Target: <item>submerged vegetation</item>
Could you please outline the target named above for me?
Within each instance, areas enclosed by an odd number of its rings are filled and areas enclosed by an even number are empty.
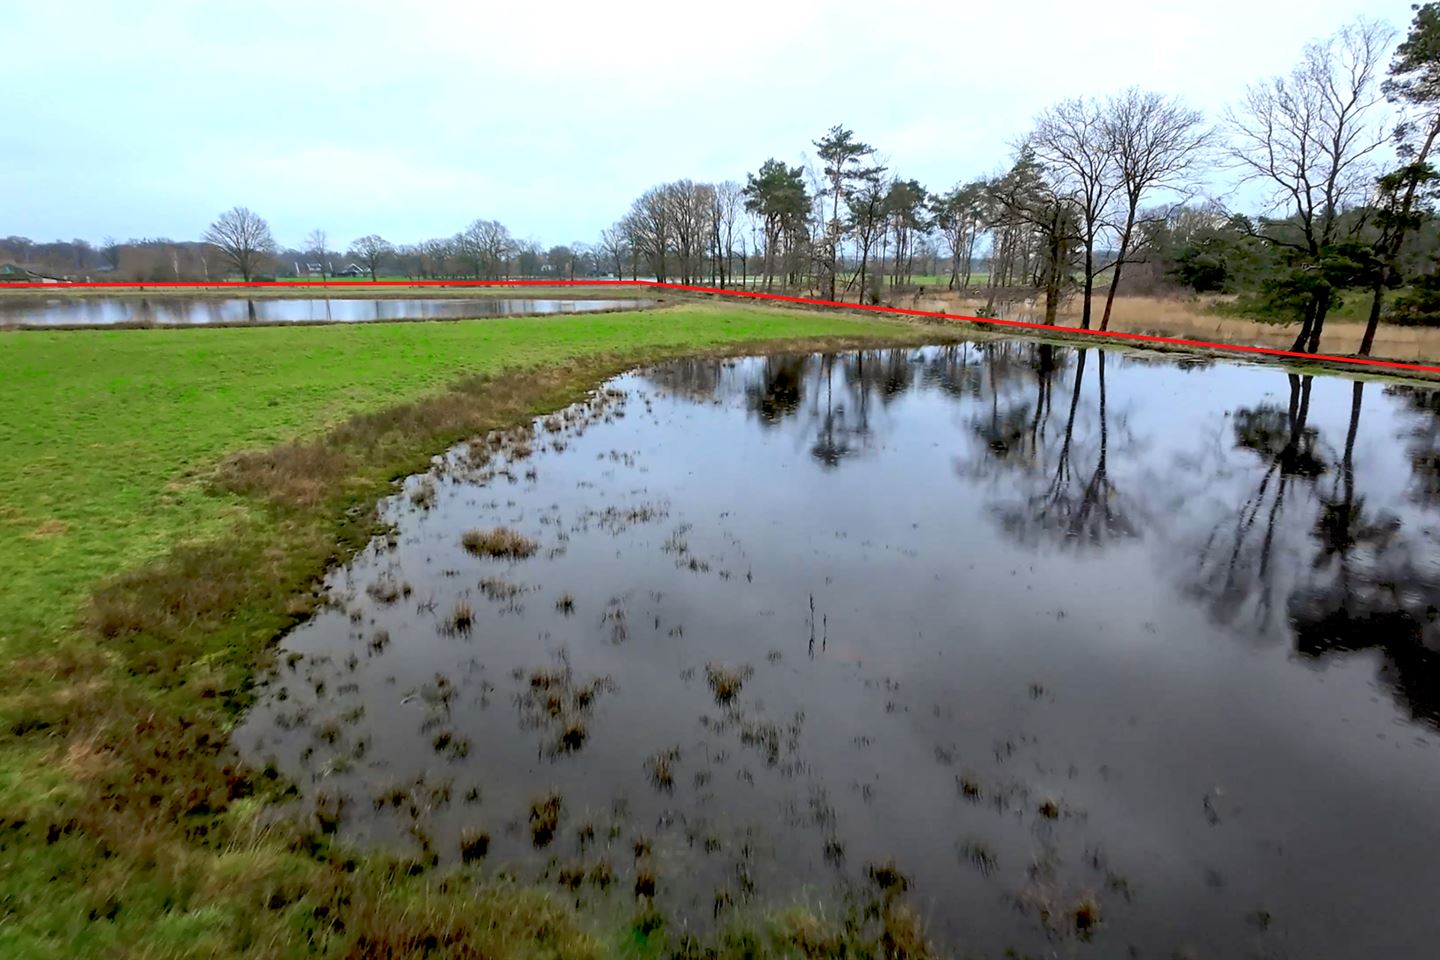
[[[665,355],[804,337],[919,340],[928,333],[890,323],[780,311],[687,307],[656,314],[348,327],[14,333],[0,337],[5,443],[0,446],[0,577],[0,649],[8,664],[0,698],[0,953],[13,956],[98,955],[125,948],[144,954],[398,955],[424,949],[495,956],[603,956],[608,940],[540,889],[431,867],[432,859],[352,853],[330,832],[353,804],[336,794],[304,821],[261,816],[265,804],[289,790],[274,769],[242,769],[231,756],[227,735],[276,636],[316,607],[315,579],[330,564],[361,547],[375,530],[373,504],[447,445],[561,406],[623,366]],[[459,853],[477,865],[488,846],[474,833]],[[385,649],[391,634],[380,628],[367,633],[371,649]],[[438,492],[422,484],[414,501],[427,506]]]

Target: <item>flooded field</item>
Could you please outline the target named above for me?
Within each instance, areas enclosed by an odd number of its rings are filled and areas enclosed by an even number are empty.
[[[586,300],[507,298],[373,299],[326,298],[266,299],[164,296],[153,298],[128,296],[106,297],[0,298],[0,326],[103,326],[121,324],[187,325],[292,322],[353,322],[395,320],[448,319],[533,314],[577,313],[652,306],[655,300]]]
[[[932,349],[673,363],[613,380],[585,404],[450,451],[382,507],[395,530],[330,579],[328,608],[287,637],[235,742],[248,759],[297,780],[305,815],[349,841],[546,880],[564,896],[628,905],[647,897],[692,929],[710,929],[740,912],[800,901],[832,910],[864,897],[903,897],[945,952],[972,955],[1403,957],[1429,955],[1440,936],[1433,900],[1440,850],[1440,394],[1410,387],[1288,374],[1285,370],[995,341]]]

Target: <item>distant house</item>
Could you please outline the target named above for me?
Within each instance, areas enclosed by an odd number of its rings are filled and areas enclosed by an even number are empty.
[[[0,265],[0,282],[57,284],[68,282],[64,279],[41,274],[27,269],[13,263]]]
[[[315,261],[315,263],[295,264],[295,270],[297,275],[302,276],[323,276],[333,271],[328,271],[324,264]]]
[[[333,273],[332,276],[343,277],[362,277],[367,275],[369,271],[354,263],[352,263],[344,268]]]

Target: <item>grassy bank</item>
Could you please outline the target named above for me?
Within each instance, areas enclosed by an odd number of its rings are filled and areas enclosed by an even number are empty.
[[[552,891],[491,879],[479,866],[440,872],[427,861],[347,852],[330,843],[333,819],[270,823],[260,810],[286,788],[271,775],[236,768],[226,737],[274,637],[312,609],[316,576],[371,536],[374,501],[446,445],[575,400],[600,379],[636,362],[684,353],[724,352],[777,343],[828,345],[936,340],[937,329],[816,313],[697,305],[656,312],[425,324],[0,334],[0,638],[0,954],[9,957],[255,955],[581,957],[653,953],[683,945],[638,899],[605,918],[583,914]],[[888,899],[869,916],[824,922],[800,910],[759,920],[720,946],[737,953],[924,952],[915,916]]]

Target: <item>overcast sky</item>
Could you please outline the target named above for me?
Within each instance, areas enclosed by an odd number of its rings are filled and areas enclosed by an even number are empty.
[[[1409,0],[1221,0],[1175,5],[1145,0],[970,3],[731,0],[712,4],[569,2],[304,3],[35,2],[6,4],[0,32],[0,232],[39,239],[150,236],[193,240],[221,210],[243,203],[268,218],[279,243],[298,246],[309,229],[323,226],[337,246],[371,231],[400,243],[453,233],[477,217],[502,220],[517,236],[552,243],[593,240],[645,187],[669,179],[740,180],[771,155],[797,163],[829,125],[843,123],[880,149],[896,171],[935,189],[997,170],[1038,109],[1067,95],[1111,92],[1132,83],[1180,95],[1215,116],[1251,82],[1289,69],[1307,40],[1327,35],[1362,12],[1404,29],[1410,18]]]

